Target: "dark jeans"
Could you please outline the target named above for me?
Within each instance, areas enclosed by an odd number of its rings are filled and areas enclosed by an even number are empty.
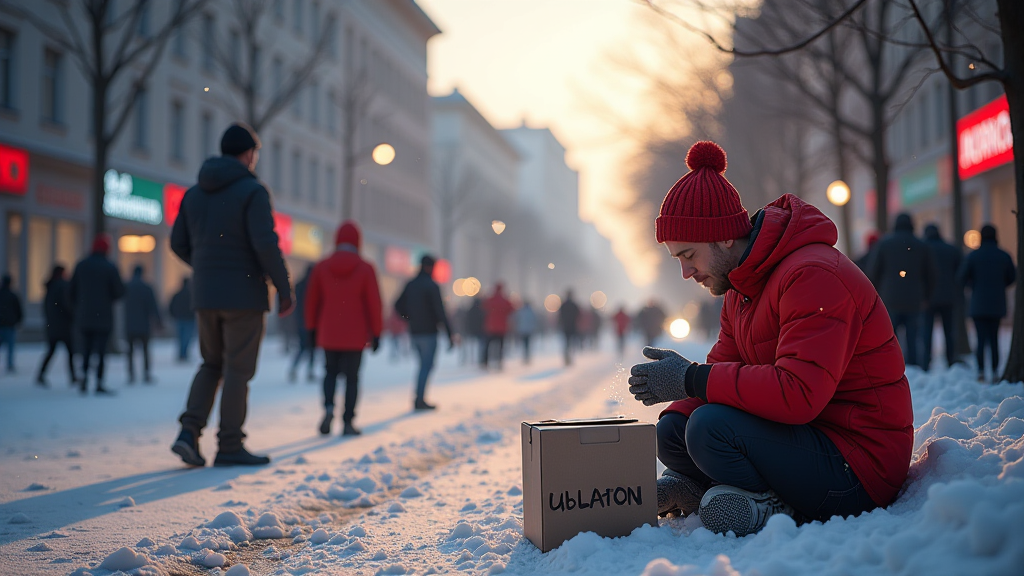
[[[178,357],[179,361],[184,361],[188,359],[190,346],[196,330],[196,319],[177,319],[176,324],[179,350]]]
[[[488,367],[492,358],[495,358],[498,368],[501,368],[503,359],[504,335],[497,335],[489,334],[484,336],[483,346],[481,350],[480,366],[484,368]]]
[[[109,331],[81,329],[82,343],[82,352],[83,360],[81,390],[87,390],[87,382],[91,356],[95,353],[98,357],[96,372],[97,388],[103,387],[102,386],[104,376],[105,358],[109,336]]]
[[[920,318],[919,314],[891,313],[889,313],[894,332],[898,335],[898,327],[903,325],[905,338],[900,341],[903,347],[904,360],[906,365],[911,365],[920,366],[918,352],[918,325]]]
[[[245,435],[242,430],[247,411],[248,383],[255,373],[259,349],[264,330],[265,312],[258,310],[207,310],[198,310],[199,343],[203,361],[192,382],[186,408],[179,420],[183,428],[191,431],[198,437],[206,426],[219,388],[223,379],[220,406],[220,428],[218,432],[219,448],[221,452],[233,452],[241,449]]]
[[[58,343],[63,343],[68,355],[68,366],[69,372],[72,382],[77,380],[73,358],[72,346],[70,336],[65,337],[48,338],[48,349],[43,358],[37,378],[40,380],[44,378],[48,365],[56,351]]]
[[[671,470],[690,477],[705,487],[718,483],[756,492],[772,490],[806,519],[826,521],[834,515],[854,515],[877,507],[839,451],[823,432],[809,425],[787,425],[766,420],[734,408],[718,404],[708,404],[697,408],[689,418],[679,413],[667,413],[657,424],[658,458]]]
[[[344,411],[342,418],[345,423],[351,423],[355,415],[355,408],[358,397],[359,373],[363,351],[339,351],[325,350],[326,372],[323,383],[324,403],[326,411],[333,412],[338,375],[344,375],[346,387]]]
[[[136,344],[141,344],[143,359],[144,376],[147,381],[151,378],[150,366],[149,343],[149,336],[133,335],[135,336],[128,336],[128,370],[129,382],[135,381],[134,356]]]
[[[415,401],[420,402],[425,401],[425,391],[429,375],[432,370],[436,354],[437,346],[437,334],[411,334],[412,343],[419,356],[420,364],[418,372]]]
[[[1000,356],[999,352],[998,333],[1000,318],[994,317],[972,317],[977,336],[976,357],[979,375],[984,375],[985,371],[984,353],[986,348],[990,348],[990,353],[991,365],[994,376],[999,363]]]
[[[524,363],[528,364],[530,363],[531,355],[530,343],[531,343],[531,334],[524,334],[520,336],[523,346],[524,359]]]
[[[16,328],[12,326],[10,327],[0,327],[0,345],[7,346],[7,370],[13,372],[15,368],[14,363],[16,336]]]
[[[932,345],[934,324],[936,315],[942,320],[947,366],[952,366],[956,360],[955,328],[953,324],[953,305],[947,305],[943,306],[930,306],[923,315],[923,367],[926,369],[930,368],[932,357]]]
[[[294,357],[291,366],[290,372],[294,378],[295,373],[296,374],[298,367],[302,360],[303,356],[308,356],[307,374],[312,375],[314,367],[315,351],[315,342],[311,342],[308,331],[303,330],[298,333],[298,338],[299,348]]]
[[[573,349],[576,344],[577,337],[575,332],[564,332],[564,363],[567,367],[572,364]]]

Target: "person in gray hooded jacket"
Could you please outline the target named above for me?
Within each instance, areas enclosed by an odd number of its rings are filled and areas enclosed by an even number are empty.
[[[206,159],[199,173],[198,183],[186,192],[172,230],[171,249],[193,269],[193,305],[197,311],[200,347],[203,361],[193,381],[185,410],[180,419],[181,431],[172,449],[186,464],[204,466],[206,460],[199,454],[198,439],[207,422],[222,380],[220,427],[218,434],[219,449],[214,466],[269,464],[269,457],[250,454],[243,446],[245,435],[242,430],[247,410],[248,382],[254,375],[267,312],[269,307],[268,277],[277,290],[280,316],[287,316],[293,307],[291,287],[275,230],[270,194],[254,173],[259,156],[259,139],[250,127],[234,123],[225,132],[221,141],[222,156]]]

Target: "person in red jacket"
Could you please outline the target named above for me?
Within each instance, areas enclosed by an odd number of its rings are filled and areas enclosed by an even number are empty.
[[[631,367],[630,392],[646,405],[672,401],[657,422],[659,458],[668,469],[658,482],[659,512],[697,513],[707,528],[719,533],[734,532],[738,537],[759,531],[773,513],[786,513],[801,521],[853,515],[892,503],[908,475],[913,443],[913,412],[903,356],[885,308],[870,281],[853,262],[835,248],[837,227],[815,207],[786,193],[749,218],[733,185],[724,177],[726,153],[713,142],[697,142],[685,158],[690,170],[667,193],[656,221],[656,237],[680,263],[683,279],[693,279],[717,296],[725,295],[719,338],[704,363],[692,362],[673,351],[648,347],[642,353],[653,361]]]
[[[375,353],[379,348],[383,322],[381,301],[375,269],[358,255],[362,235],[355,221],[346,221],[338,229],[335,237],[336,251],[313,268],[307,288],[305,307],[305,326],[310,332],[310,341],[325,351],[326,369],[323,385],[325,415],[320,427],[320,434],[329,435],[333,419],[336,385],[339,374],[345,376],[346,387],[343,417],[343,435],[357,435],[362,433],[352,425],[358,394],[358,376],[363,350],[369,345]]]
[[[492,355],[496,358],[496,363],[499,371],[502,367],[503,349],[504,340],[507,334],[509,325],[509,317],[515,309],[512,303],[503,293],[503,284],[499,281],[495,286],[493,294],[483,303],[484,315],[484,332],[485,338],[481,353],[480,363],[482,368],[488,369]]]
[[[613,317],[618,345],[618,350],[620,359],[623,357],[625,349],[625,341],[631,322],[631,317],[625,310],[625,306],[621,306],[617,312]]]

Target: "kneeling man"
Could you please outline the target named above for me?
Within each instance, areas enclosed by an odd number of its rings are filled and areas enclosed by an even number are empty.
[[[658,420],[658,457],[668,468],[658,482],[659,513],[698,513],[707,529],[742,536],[759,531],[773,514],[786,513],[800,521],[827,520],[834,515],[853,515],[892,503],[907,477],[913,445],[912,404],[902,353],[885,308],[871,283],[854,263],[835,248],[837,228],[820,210],[787,193],[749,217],[734,186],[724,177],[726,153],[713,142],[697,142],[686,155],[689,171],[667,193],[656,221],[656,237],[681,264],[683,278],[696,280],[716,296],[725,296],[719,338],[703,364],[690,361],[673,351],[648,347],[642,353],[652,361],[631,367],[630,392],[646,405],[672,401]]]

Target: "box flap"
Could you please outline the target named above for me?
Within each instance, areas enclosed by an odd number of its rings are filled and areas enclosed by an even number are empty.
[[[532,422],[524,422],[524,424],[534,427],[539,426],[551,427],[566,426],[611,425],[635,423],[639,421],[637,418],[628,418],[621,416],[596,418],[582,419],[555,419]]]

